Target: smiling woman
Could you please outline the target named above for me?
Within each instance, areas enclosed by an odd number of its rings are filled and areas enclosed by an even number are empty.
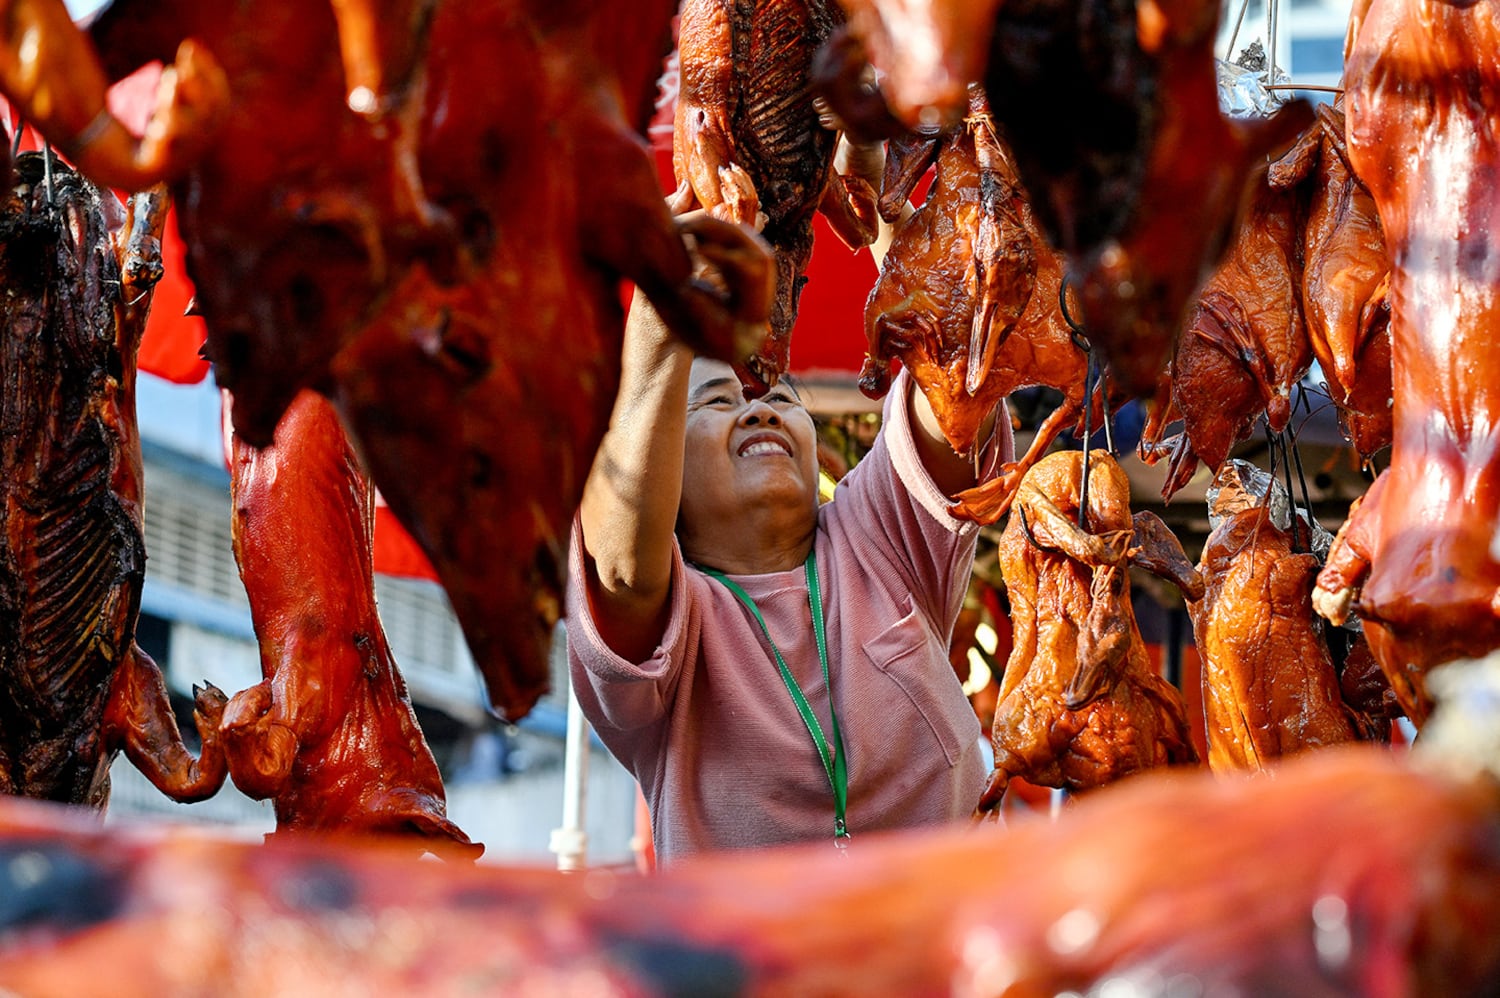
[[[844,848],[861,833],[967,819],[983,787],[987,770],[979,725],[948,660],[947,647],[970,575],[978,528],[951,517],[952,495],[986,477],[1014,455],[1008,419],[998,420],[977,472],[944,444],[925,399],[902,374],[892,386],[875,446],[839,484],[832,499],[819,505],[817,438],[812,418],[794,387],[784,383],[750,399],[729,364],[693,359],[639,298],[628,320],[620,397],[588,484],[574,533],[568,605],[570,667],[578,700],[603,741],[640,782],[650,808],[657,855],[663,863],[701,851],[827,839]]]

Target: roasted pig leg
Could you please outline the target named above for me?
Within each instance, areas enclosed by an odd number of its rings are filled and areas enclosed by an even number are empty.
[[[279,834],[311,831],[411,836],[415,845],[442,854],[477,855],[480,850],[447,816],[441,777],[388,644],[376,607],[373,571],[374,494],[367,475],[350,446],[330,402],[308,390],[285,413],[270,447],[256,449],[233,437],[231,472],[234,548],[261,651],[263,682],[233,696],[223,714],[221,736],[231,778],[248,797],[273,800]],[[225,393],[226,432],[233,405]]]
[[[216,793],[226,774],[216,732],[225,697],[211,684],[195,691],[195,719],[203,748],[196,760],[184,746],[158,666],[134,642],[145,569],[141,458],[135,411],[136,357],[154,286],[161,273],[158,239],[168,206],[160,189],[133,196],[127,213],[111,193],[99,190],[55,159],[47,180],[42,154],[26,153],[16,161],[17,184],[0,207],[0,278],[4,336],[0,351],[0,531],[0,792],[105,809],[109,800],[109,767],[121,750],[163,793],[185,802]]]
[[[335,11],[326,0],[247,6],[168,0],[116,0],[90,26],[109,74],[116,77],[194,37],[224,69],[232,101],[216,141],[178,184],[180,221],[217,383],[233,393],[235,430],[250,446],[268,445],[283,411],[304,387],[329,396],[389,506],[428,556],[450,598],[497,713],[519,719],[548,687],[547,654],[560,611],[566,532],[615,397],[624,324],[620,281],[639,286],[673,330],[701,350],[729,360],[759,345],[771,304],[771,257],[754,232],[715,219],[673,220],[643,139],[671,35],[674,0],[623,0],[586,4],[517,0],[449,0],[436,6],[413,74],[422,84],[407,94],[416,136],[351,110]],[[454,222],[447,235],[411,211],[415,191]],[[694,270],[701,263],[725,272],[723,282]]]
[[[778,380],[789,364],[791,337],[814,240],[813,217],[822,205],[837,234],[854,249],[872,242],[876,236],[875,193],[859,176],[841,176],[833,170],[838,133],[822,127],[813,103],[809,76],[814,53],[844,16],[834,0],[684,0],[678,34],[681,83],[676,104],[673,160],[678,186],[670,202],[675,214],[700,206],[719,218],[757,227],[776,257],[776,295],[767,339],[738,369],[747,388],[760,393]]]
[[[1500,189],[1491,178],[1500,157],[1500,13],[1494,3],[1458,4],[1429,0],[1375,0],[1354,10],[1345,73],[1349,163],[1375,200],[1391,256],[1393,439],[1389,465],[1342,528],[1318,581],[1315,606],[1335,622],[1355,607],[1373,651],[1412,721],[1420,727],[1431,708],[1424,677],[1431,667],[1455,658],[1476,657],[1500,645],[1500,554],[1493,544],[1500,518],[1500,465],[1493,446],[1500,421],[1500,356],[1494,340],[1500,321],[1500,250],[1493,235],[1500,221]]]
[[[1199,761],[1187,730],[1186,711],[1179,692],[1153,671],[1133,613],[1127,566],[1138,555],[1142,567],[1181,581],[1193,594],[1201,594],[1202,582],[1165,526],[1149,514],[1130,515],[1128,480],[1116,461],[1101,449],[1089,454],[1087,507],[1082,527],[1078,522],[1085,460],[1082,451],[1059,451],[1040,460],[1022,480],[999,546],[1000,565],[1011,606],[1013,645],[1001,685],[992,734],[996,767],[975,814],[994,814],[1014,776],[1037,785],[1087,791],[1155,766]]]

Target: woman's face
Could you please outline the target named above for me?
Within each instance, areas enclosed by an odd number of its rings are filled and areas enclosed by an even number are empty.
[[[816,516],[818,476],[814,422],[793,388],[782,382],[755,401],[745,399],[738,377],[727,363],[700,359],[693,362],[688,400],[681,517],[688,528],[735,530],[734,517],[753,506],[780,503],[807,509],[810,515]]]

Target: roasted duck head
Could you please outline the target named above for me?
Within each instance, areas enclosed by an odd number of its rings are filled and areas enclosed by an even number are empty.
[[[1392,261],[1390,288],[1393,439],[1389,464],[1345,522],[1318,582],[1315,606],[1328,618],[1339,622],[1352,610],[1359,614],[1370,646],[1411,720],[1420,727],[1432,707],[1424,678],[1430,669],[1454,658],[1477,658],[1500,646],[1500,553],[1493,544],[1500,522],[1500,464],[1494,457],[1495,426],[1500,425],[1500,358],[1493,331],[1500,326],[1500,248],[1492,234],[1500,209],[1500,188],[1491,179],[1500,151],[1500,17],[1493,4],[1463,5],[1406,0],[1375,0],[1354,10],[1345,73],[1349,163],[1374,198]]]
[[[0,792],[104,809],[110,797],[110,766],[121,751],[162,792],[180,801],[200,800],[218,792],[226,772],[217,732],[225,696],[211,685],[195,688],[194,717],[203,750],[196,760],[184,745],[160,669],[135,641],[146,559],[143,525],[143,472],[135,409],[136,360],[154,286],[162,273],[159,243],[168,203],[160,189],[134,195],[126,212],[112,193],[97,189],[54,157],[49,169],[40,153],[24,153],[16,160],[16,184],[0,202],[0,389],[0,509]]]
[[[865,179],[833,170],[838,133],[823,127],[811,93],[810,72],[814,54],[844,17],[834,0],[771,0],[750,4],[720,0],[684,0],[678,34],[681,83],[675,111],[673,163],[679,185],[669,202],[675,214],[700,206],[719,218],[756,227],[772,249],[776,260],[776,293],[767,340],[736,369],[748,392],[760,395],[788,369],[792,332],[814,240],[814,213],[821,210],[835,233],[850,247],[860,248],[876,237],[875,194]]]
[[[351,109],[337,11],[324,0],[265,5],[206,5],[180,0],[117,0],[91,26],[109,76],[118,76],[195,38],[225,71],[231,102],[216,140],[178,184],[180,225],[218,383],[234,394],[234,429],[249,446],[265,446],[291,399],[308,386],[330,397],[381,493],[432,562],[461,624],[496,711],[514,720],[548,687],[546,657],[560,609],[565,535],[617,391],[623,328],[620,282],[638,285],[671,327],[702,351],[729,360],[758,345],[770,307],[771,261],[764,244],[749,230],[714,219],[675,222],[663,201],[655,168],[643,141],[677,4],[663,0],[558,5],[522,0],[454,0],[435,6],[400,113],[378,121]],[[724,280],[694,273],[700,263],[719,271]]]
[[[1107,451],[1095,450],[1086,457],[1081,451],[1060,451],[1041,459],[1023,478],[997,550],[1012,610],[1013,646],[1001,685],[992,734],[996,766],[975,814],[990,814],[1000,805],[1011,779],[1019,775],[1035,785],[1087,790],[1151,767],[1199,760],[1187,730],[1186,711],[1180,694],[1152,667],[1134,617],[1127,566],[1133,564],[1175,581],[1192,599],[1202,596],[1202,581],[1166,525],[1151,513],[1131,514],[1128,478]]]

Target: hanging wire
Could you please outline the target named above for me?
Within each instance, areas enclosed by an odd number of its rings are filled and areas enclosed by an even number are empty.
[[[1093,353],[1089,352],[1085,375],[1084,408],[1084,419],[1082,435],[1082,445],[1083,455],[1078,516],[1078,526],[1086,529],[1086,515],[1090,466],[1090,449],[1092,402],[1092,392],[1091,385],[1094,362]]]
[[[1276,82],[1277,31],[1279,26],[1279,0],[1267,0],[1267,38],[1268,58],[1266,83],[1272,83]]]
[[[1112,421],[1106,387],[1106,373],[1101,364],[1096,383],[1098,396],[1101,408],[1102,421],[1105,437],[1107,452],[1112,456],[1116,455],[1112,426]]]
[[[1299,518],[1294,498],[1290,452],[1295,448],[1289,433],[1285,428],[1281,433],[1281,441],[1280,454],[1285,475],[1288,504],[1291,516],[1291,548],[1293,553],[1299,552],[1298,534]]]
[[[53,155],[50,144],[44,141],[42,145],[42,149],[44,172],[44,183],[45,203],[50,207],[55,205],[52,162]]]
[[[1296,438],[1294,434],[1291,443],[1292,457],[1295,463],[1297,474],[1305,508],[1310,521],[1314,520],[1313,506],[1304,471],[1299,449],[1296,445]],[[1311,418],[1312,412],[1302,385],[1300,382],[1294,387],[1298,394],[1298,398],[1307,416],[1299,428],[1305,427],[1307,420]],[[1311,548],[1311,535],[1308,542]]]

